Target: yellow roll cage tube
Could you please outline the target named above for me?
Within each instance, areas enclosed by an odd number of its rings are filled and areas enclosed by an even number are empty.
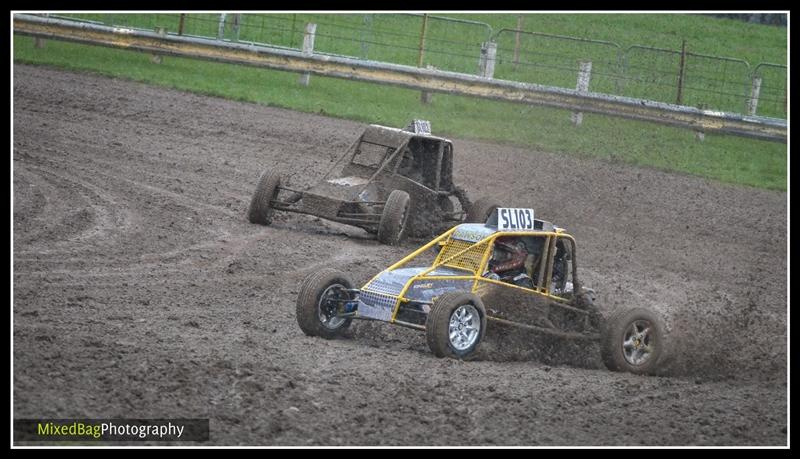
[[[415,328],[425,328],[414,324],[397,321],[397,316],[401,304],[411,301],[404,296],[414,282],[423,278],[427,280],[473,280],[471,292],[476,294],[484,285],[495,284],[545,296],[560,303],[568,303],[570,300],[550,294],[552,270],[553,269],[550,254],[554,248],[557,236],[571,241],[574,255],[576,244],[574,237],[564,232],[563,228],[556,228],[552,231],[533,230],[525,231],[495,231],[483,239],[473,242],[452,238],[453,234],[460,225],[454,227],[425,244],[374,276],[361,289],[378,295],[391,296],[384,293],[370,290],[368,286],[385,272],[399,269],[436,245],[443,246],[432,265],[425,270],[409,278],[397,296],[390,322]],[[541,269],[545,280],[544,285],[531,289],[496,280],[483,277],[495,240],[504,236],[529,236],[546,237],[545,250],[546,263],[542,264]],[[463,275],[429,275],[437,268],[443,266],[456,267],[470,273]],[[478,263],[471,263],[471,267],[465,267],[463,263],[458,263],[459,258],[467,256],[473,257],[473,261],[480,259]],[[454,250],[446,251],[448,244],[452,245],[454,241],[467,244]]]

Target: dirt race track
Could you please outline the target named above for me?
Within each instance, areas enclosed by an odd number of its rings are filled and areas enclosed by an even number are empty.
[[[666,316],[671,356],[662,375],[646,377],[609,372],[602,366],[597,345],[552,341],[500,326],[490,327],[477,360],[466,362],[433,357],[421,332],[372,323],[354,323],[347,338],[331,341],[304,336],[295,322],[295,300],[302,277],[329,264],[347,270],[358,284],[420,244],[409,240],[399,247],[381,246],[361,230],[295,214],[279,214],[270,228],[248,223],[245,211],[260,172],[266,167],[282,171],[292,186],[311,185],[363,130],[360,123],[201,96],[114,79],[22,65],[14,65],[13,220],[14,417],[210,418],[211,444],[280,445],[492,445],[667,445],[710,444],[787,445],[787,193],[723,185],[698,178],[487,143],[455,139],[455,177],[473,197],[491,193],[513,206],[534,206],[538,215],[568,229],[579,240],[578,260],[584,282],[596,289],[605,309],[637,304],[655,308]]]

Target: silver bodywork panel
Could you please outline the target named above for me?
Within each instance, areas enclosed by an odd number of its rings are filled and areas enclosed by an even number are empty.
[[[413,267],[397,269],[392,271],[384,271],[361,290],[358,297],[358,317],[390,321],[398,297],[407,283],[413,277],[429,269],[428,267]],[[430,303],[436,297],[448,291],[455,290],[469,290],[474,282],[469,279],[427,279],[423,277],[413,283],[405,293],[406,299],[423,303]],[[469,276],[470,272],[448,267],[439,267],[427,275],[432,276]]]

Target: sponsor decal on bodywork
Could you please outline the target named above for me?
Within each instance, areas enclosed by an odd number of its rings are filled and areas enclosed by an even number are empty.
[[[496,232],[496,229],[487,226],[483,224],[461,224],[456,229],[452,235],[451,238],[471,242],[478,242],[488,237],[492,234]]]
[[[368,318],[386,321],[390,321],[399,296],[408,282],[415,276],[429,269],[428,267],[399,268],[392,271],[385,271],[363,288],[359,294],[358,316]],[[416,281],[405,293],[406,299],[429,302],[447,291],[463,289],[470,290],[473,281],[468,279],[429,279],[422,277]],[[426,276],[469,276],[470,272],[458,269],[446,267],[438,267]]]
[[[439,296],[447,292],[459,290],[470,291],[474,281],[470,279],[441,279],[427,280],[423,278],[414,282],[405,295],[407,299],[427,302],[431,302]]]

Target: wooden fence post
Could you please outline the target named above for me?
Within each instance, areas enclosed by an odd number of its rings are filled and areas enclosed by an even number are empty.
[[[422,67],[424,59],[425,43],[426,36],[427,32],[428,22],[428,14],[424,14],[423,19],[418,50],[418,67]]]
[[[591,75],[592,63],[591,61],[580,61],[580,67],[577,81],[576,90],[582,92],[588,92]],[[583,114],[582,112],[573,112],[571,116],[572,123],[576,126],[580,126],[582,124]]]
[[[703,142],[705,139],[705,132],[702,130],[696,130],[695,133],[695,139],[698,141]],[[704,103],[702,103],[697,106],[701,110],[707,110],[708,108],[708,104]]]
[[[747,106],[747,113],[750,115],[756,115],[759,96],[762,82],[762,78],[758,76],[754,76],[752,82],[750,98],[749,98]]]
[[[431,103],[432,99],[432,93],[428,91],[422,91],[420,100],[422,104],[427,104]],[[426,68],[430,70],[435,70],[435,67],[431,65],[427,65]]]
[[[314,23],[307,23],[305,29],[302,50],[303,54],[309,55],[313,54],[314,47],[315,35],[317,25]],[[299,84],[303,86],[308,86],[310,81],[310,73],[302,73],[299,78]]]
[[[290,36],[290,48],[294,48],[295,46],[295,42],[296,24],[297,14],[293,14],[292,16],[292,20]]]
[[[221,39],[220,40],[224,38],[224,30],[226,17],[226,13],[221,13],[219,17],[218,30],[218,31],[217,39]]]
[[[516,70],[519,63],[520,41],[520,32],[523,27],[523,20],[524,16],[521,14],[518,15],[516,31],[515,36],[515,45],[513,59],[513,69]]]
[[[238,13],[233,15],[233,30],[234,36],[233,41],[235,42],[239,42],[240,30],[241,18],[241,14]]]
[[[424,62],[425,46],[425,42],[427,33],[428,23],[428,14],[424,14],[421,28],[419,45],[418,48],[418,67],[422,67]],[[426,91],[421,91],[420,99],[423,104],[427,104],[431,102],[432,94]]]
[[[158,64],[162,63],[162,56],[158,54],[155,53],[151,55],[150,61],[155,64]],[[157,27],[156,26],[155,31],[160,37],[165,37],[166,35],[166,28],[161,27]]]
[[[491,41],[482,43],[481,48],[481,53],[479,63],[479,76],[487,78],[493,78],[495,68],[496,58],[497,44]]]
[[[677,93],[676,102],[677,105],[682,105],[683,101],[683,89],[685,76],[686,56],[686,40],[682,40],[682,47],[680,57]]]
[[[34,37],[34,48],[39,49],[40,49],[44,48],[45,40],[39,37]],[[45,17],[49,17],[49,13],[46,13],[42,15]]]

